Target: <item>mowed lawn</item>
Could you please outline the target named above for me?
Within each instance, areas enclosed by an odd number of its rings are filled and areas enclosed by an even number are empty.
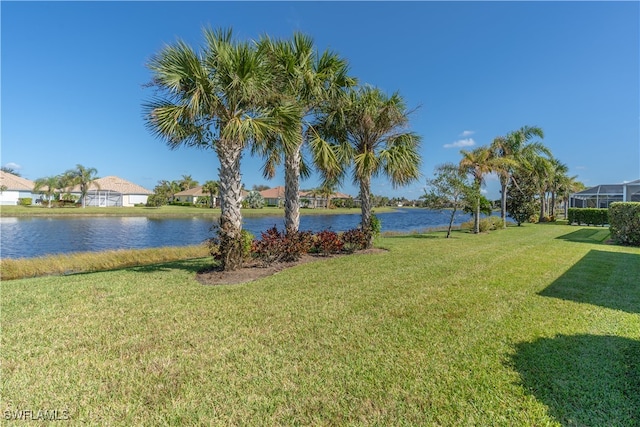
[[[288,269],[266,279],[240,285],[202,286],[193,277],[208,261],[203,259],[97,273],[2,282],[1,410],[64,411],[74,424],[107,425],[496,425],[559,425],[640,426],[640,249],[603,244],[607,229],[556,225],[527,225],[479,235],[457,232],[449,240],[441,233],[380,239],[378,245],[389,250],[385,253],[332,258]]]

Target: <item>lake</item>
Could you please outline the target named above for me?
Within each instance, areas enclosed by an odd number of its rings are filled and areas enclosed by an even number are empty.
[[[210,218],[193,217],[189,218],[141,217],[0,217],[0,257],[5,258],[27,258],[62,253],[171,246],[197,245],[213,235],[210,229],[213,222]],[[442,212],[416,208],[399,208],[393,212],[376,214],[382,223],[382,231],[406,232],[444,226],[448,224],[450,212]],[[301,215],[300,230],[310,230],[315,232],[327,229],[342,231],[357,227],[360,221],[360,214]],[[245,218],[243,227],[259,237],[260,232],[276,225],[280,229],[284,229],[284,221],[282,216]],[[469,215],[458,212],[454,224],[460,224],[470,219]]]

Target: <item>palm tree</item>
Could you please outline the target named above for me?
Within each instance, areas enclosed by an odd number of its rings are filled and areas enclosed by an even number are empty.
[[[178,182],[179,188],[180,186],[181,191],[187,190],[198,186],[199,185],[198,181],[194,180],[191,176],[192,175],[182,175],[182,179]]]
[[[506,137],[499,137],[495,138],[491,145],[494,157],[498,157],[512,160],[504,162],[502,166],[494,169],[500,179],[501,189],[501,216],[503,224],[503,228],[506,228],[506,210],[507,192],[510,181],[513,180],[515,169],[522,158],[530,153],[539,154],[543,153],[550,154],[547,148],[539,142],[530,142],[532,138],[536,137],[543,138],[544,134],[541,128],[533,126],[523,126],[519,130],[508,133]]]
[[[218,181],[210,180],[205,182],[202,189],[206,192],[209,193],[210,201],[210,208],[214,208],[216,206],[215,205],[214,201],[219,192],[219,185]]]
[[[271,74],[263,53],[253,43],[234,41],[231,31],[204,29],[205,45],[199,53],[182,41],[165,47],[149,61],[148,66],[152,73],[151,86],[156,88],[159,94],[144,106],[147,124],[152,133],[164,140],[173,150],[181,146],[214,149],[220,164],[219,177],[221,201],[221,212],[219,230],[221,265],[224,270],[234,270],[241,266],[243,258],[241,232],[242,228],[240,160],[246,146],[269,139],[276,133],[287,143],[294,138],[290,130],[299,117],[297,111],[290,105],[280,105],[276,108],[266,108],[264,100],[270,96],[271,84]]]
[[[339,182],[349,168],[352,169],[352,179],[360,188],[361,210],[362,216],[361,225],[367,236],[367,247],[373,246],[371,184],[371,179],[382,174],[389,178],[394,187],[417,180],[419,176],[420,155],[418,151],[421,138],[415,133],[407,130],[409,113],[402,98],[398,93],[388,96],[378,89],[367,85],[350,91],[346,99],[328,110],[319,120],[318,127],[320,134],[332,142],[333,152],[327,157],[333,157],[338,160],[339,170],[332,169],[331,161],[320,160],[317,164],[321,165],[326,179],[332,182]]]
[[[90,187],[98,177],[96,176],[97,172],[97,168],[87,168],[82,165],[77,164],[75,169],[68,170],[64,175],[68,185],[71,186],[77,185],[80,187],[82,206],[84,209],[86,206],[86,196]]]
[[[547,213],[546,194],[550,187],[553,173],[553,167],[551,159],[538,155],[529,155],[523,164],[527,178],[534,187],[539,197],[540,209],[539,220],[543,221]]]
[[[474,181],[473,187],[476,198],[474,204],[474,233],[478,234],[480,231],[479,223],[481,199],[481,187],[484,182],[484,176],[494,171],[503,163],[497,160],[501,158],[493,156],[493,151],[488,147],[482,146],[471,151],[461,150],[462,158],[459,164],[460,170],[471,175]]]
[[[50,176],[42,178],[37,179],[34,183],[34,192],[46,195],[48,200],[48,207],[51,208],[52,206],[52,201],[56,192],[61,186],[61,178],[58,174],[57,176]]]
[[[566,182],[569,178],[567,174],[568,172],[568,166],[557,159],[552,157],[551,161],[552,175],[550,181],[550,187],[549,189],[551,193],[550,210],[550,215],[555,218],[556,197],[559,192],[561,188]]]
[[[314,134],[314,129],[307,119],[314,116],[323,103],[342,95],[345,88],[355,85],[356,81],[347,75],[348,68],[346,60],[327,50],[320,55],[315,49],[312,38],[296,32],[291,40],[272,40],[265,37],[261,42],[261,46],[267,53],[274,75],[275,92],[280,95],[271,102],[288,102],[299,108],[299,114],[295,129],[300,134],[295,143],[285,150],[275,145],[268,147],[262,154],[268,159],[264,169],[265,177],[272,177],[275,171],[275,164],[280,163],[280,156],[284,155],[285,181],[285,228],[287,233],[297,232],[299,228],[300,206],[299,194],[301,177],[307,177],[310,173],[302,158],[301,150],[309,135]],[[316,140],[316,148],[320,144],[321,140]]]

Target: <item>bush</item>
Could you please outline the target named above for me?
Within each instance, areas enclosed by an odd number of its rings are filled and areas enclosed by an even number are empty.
[[[261,233],[261,240],[252,240],[251,247],[251,255],[261,261],[266,265],[269,265],[276,262],[287,262],[299,260],[303,254],[309,252],[312,244],[312,232],[300,232],[287,234],[279,231],[275,226]]]
[[[502,228],[502,218],[495,216],[490,216],[488,217],[480,218],[479,225],[479,230],[481,233],[484,232],[500,229]],[[461,229],[473,230],[474,226],[474,220],[472,219],[462,224],[461,225]]]
[[[18,201],[18,205],[23,206],[30,206],[32,203],[32,198],[19,198]]]
[[[605,224],[609,224],[608,209],[598,208],[568,208],[568,224],[589,225],[599,225],[604,226]]]
[[[316,252],[325,256],[332,254],[341,252],[343,247],[343,243],[339,235],[335,232],[328,230],[324,230],[314,235],[312,250]]]
[[[343,250],[348,253],[352,253],[358,250],[365,249],[367,246],[367,238],[366,234],[363,230],[359,229],[350,229],[341,234],[340,237],[343,243]]]
[[[622,244],[636,246],[640,246],[640,203],[636,202],[617,202],[611,204],[608,210],[608,215],[609,219],[611,236],[617,243]]]

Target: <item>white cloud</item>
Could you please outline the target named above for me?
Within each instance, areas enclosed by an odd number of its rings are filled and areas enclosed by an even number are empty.
[[[9,168],[15,170],[21,169],[21,165],[18,164],[13,162],[9,162],[4,165],[4,167]]]
[[[465,138],[470,136],[474,134],[475,132],[476,131],[464,130],[460,135],[460,137]]]
[[[475,145],[475,141],[471,138],[467,138],[465,139],[461,139],[452,143],[448,144],[446,144],[442,147],[447,148],[458,148],[474,146]]]

